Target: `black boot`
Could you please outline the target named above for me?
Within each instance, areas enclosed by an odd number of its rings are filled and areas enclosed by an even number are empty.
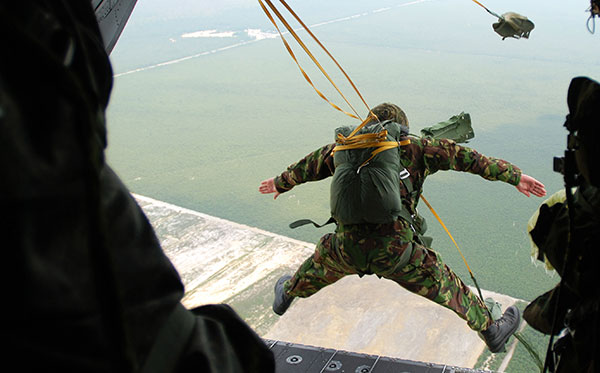
[[[520,323],[520,311],[514,306],[509,306],[500,319],[497,320],[485,330],[480,332],[480,333],[489,349],[492,353],[495,353],[503,351],[506,343],[510,336],[515,333]]]
[[[273,305],[273,311],[280,316],[284,314],[291,304],[294,298],[294,297],[286,295],[284,289],[284,284],[287,280],[291,279],[291,275],[285,275],[280,277],[275,286],[274,291],[275,295]]]

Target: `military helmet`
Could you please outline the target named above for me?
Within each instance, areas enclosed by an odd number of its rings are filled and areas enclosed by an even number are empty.
[[[394,104],[390,103],[382,103],[371,109],[371,112],[376,115],[379,121],[391,120],[401,125],[408,127],[409,125],[407,117],[403,110],[398,106]]]

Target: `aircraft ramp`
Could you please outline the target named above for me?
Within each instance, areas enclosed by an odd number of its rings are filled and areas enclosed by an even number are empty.
[[[366,372],[387,372],[474,372],[468,369],[454,367],[474,367],[485,347],[483,341],[454,313],[404,289],[391,281],[371,276],[348,276],[323,289],[310,298],[296,300],[281,318],[272,312],[273,285],[281,275],[293,272],[314,249],[314,244],[299,241],[137,195],[135,197],[154,227],[165,251],[179,272],[187,289],[183,302],[187,308],[214,303],[228,303],[269,344],[276,355],[280,372]],[[484,291],[484,296],[491,296],[505,308],[515,302],[514,298]],[[336,366],[332,361],[339,361],[344,369],[335,370]],[[398,362],[397,368],[384,368]]]

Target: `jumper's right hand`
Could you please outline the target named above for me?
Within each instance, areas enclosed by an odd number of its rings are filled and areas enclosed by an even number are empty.
[[[274,183],[274,178],[271,178],[266,180],[262,181],[259,187],[259,192],[263,194],[266,194],[275,193],[274,198],[275,199],[281,194],[277,190]]]
[[[516,187],[518,191],[522,193],[528,197],[532,194],[538,197],[542,197],[546,195],[545,186],[540,182],[534,178],[526,174],[522,174],[519,184]]]

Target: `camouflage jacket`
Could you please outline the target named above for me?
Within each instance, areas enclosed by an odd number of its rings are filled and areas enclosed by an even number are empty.
[[[403,165],[410,174],[409,178],[416,193],[411,196],[407,192],[405,188],[401,188],[403,204],[411,214],[416,214],[416,204],[426,177],[440,170],[451,170],[467,172],[479,175],[488,180],[499,180],[515,185],[519,183],[521,176],[521,170],[516,166],[501,159],[485,156],[470,148],[462,146],[451,140],[445,139],[438,140],[429,138],[420,138],[410,137],[411,143],[401,148],[401,160]],[[328,144],[309,154],[299,161],[291,165],[280,175],[275,178],[275,185],[278,192],[285,192],[304,182],[321,180],[333,175],[335,170],[334,159],[331,153],[336,144]]]

